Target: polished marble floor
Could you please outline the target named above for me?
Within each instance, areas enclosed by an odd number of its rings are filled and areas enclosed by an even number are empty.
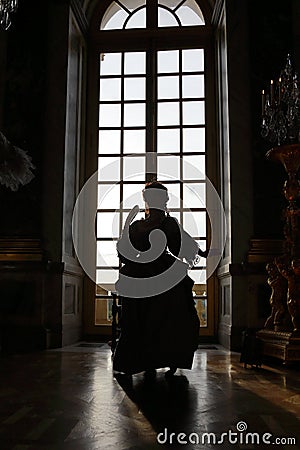
[[[217,347],[201,348],[196,352],[193,371],[183,370],[171,380],[166,380],[162,369],[153,380],[145,380],[142,374],[134,376],[132,382],[127,379],[113,377],[110,350],[106,344],[100,347],[78,347],[77,345],[54,351],[0,357],[0,450],[151,450],[163,448],[182,449],[229,449],[234,448],[249,449],[260,448],[293,449],[300,448],[300,367],[286,368],[279,364],[263,365],[261,369],[245,369],[239,362],[239,355]],[[296,439],[299,444],[294,444],[289,438]],[[280,444],[274,444],[276,438]]]

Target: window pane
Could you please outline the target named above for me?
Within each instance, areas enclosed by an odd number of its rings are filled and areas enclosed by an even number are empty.
[[[120,208],[120,185],[112,184],[108,184],[110,185],[99,185],[98,188],[98,208],[103,209],[116,209]]]
[[[184,128],[183,131],[183,150],[184,152],[193,151],[197,151],[204,152],[205,150],[205,129],[203,128]]]
[[[97,237],[100,238],[106,238],[119,237],[119,213],[111,212],[99,212],[101,213],[97,213]]]
[[[158,156],[158,172],[157,176],[158,180],[170,180],[174,179],[179,180],[180,178],[180,169],[179,171],[180,163],[180,159],[176,156]]]
[[[127,100],[145,100],[146,96],[145,89],[146,82],[145,84],[145,78],[125,78],[124,83],[124,99]]]
[[[178,212],[172,212],[172,210],[168,210],[170,211],[170,216],[174,218],[180,223],[180,213]]]
[[[204,237],[206,234],[206,212],[184,212],[183,215],[183,226],[186,231],[193,237],[199,236]]]
[[[145,151],[145,130],[124,130],[124,153],[144,153]]]
[[[109,53],[101,55],[100,70],[100,75],[120,75],[121,73],[121,53]]]
[[[178,26],[180,26],[179,25],[175,17],[172,13],[167,10],[163,8],[159,7],[158,12],[158,27]]]
[[[178,183],[174,184],[167,184],[166,186],[168,189],[169,199],[168,204],[168,208],[179,208],[180,206],[180,184]]]
[[[145,206],[142,196],[142,191],[145,187],[144,183],[142,184],[124,184],[123,187],[123,208],[132,208],[136,205],[143,209]]]
[[[188,275],[193,279],[195,284],[205,284],[206,282],[206,270],[199,270],[195,269],[197,270],[190,270],[188,271]],[[196,305],[197,311],[198,309]],[[203,301],[201,300],[200,300],[198,301]],[[207,301],[205,300],[204,300],[205,302]],[[199,312],[198,313],[199,315]],[[201,319],[200,320],[201,322]]]
[[[100,101],[118,100],[119,102],[121,99],[121,79],[119,78],[112,78],[110,79],[101,79],[100,82]]]
[[[158,104],[158,115],[157,113],[158,119],[158,126],[173,125],[179,125],[179,103],[175,102],[164,102]]]
[[[133,104],[125,104],[124,107],[124,126],[145,126],[145,103],[137,103]]]
[[[145,218],[144,207],[145,207],[144,202],[141,207],[141,210],[136,216],[133,220],[132,223],[135,221],[144,219]],[[125,222],[128,216],[129,212],[124,212],[122,215],[122,229],[124,228]]]
[[[115,266],[119,267],[119,259],[117,255],[116,245],[116,241],[98,241],[97,244],[97,266],[107,266],[111,267]]]
[[[170,152],[171,153],[180,151],[180,136],[179,129],[158,129],[157,134],[157,149],[158,153],[166,153]]]
[[[202,14],[200,9],[196,3],[195,1],[188,1],[176,11],[177,15],[179,18],[183,26],[202,25],[204,25],[204,22]]]
[[[205,124],[205,116],[204,101],[198,101],[200,102],[193,101],[189,101],[191,102],[183,102],[183,125],[200,125]]]
[[[98,160],[98,180],[101,181],[119,181],[120,179],[120,158],[118,157],[99,157]]]
[[[202,49],[189,49],[187,50],[183,50],[182,52],[183,64],[183,72],[202,71],[204,71],[204,50]]]
[[[207,244],[206,240],[196,240],[197,243],[199,247],[202,251],[206,250],[207,246]],[[197,267],[201,267],[199,266],[206,267],[206,258],[202,257],[200,257],[200,261],[194,266]]]
[[[182,80],[182,84],[183,98],[197,98],[195,97],[201,98],[205,96],[204,85],[204,75],[183,75]]]
[[[204,208],[206,204],[205,187],[205,183],[199,183],[195,184],[184,184],[183,187],[183,205],[184,207],[195,208]]]
[[[127,29],[138,28],[146,28],[146,10],[147,9],[143,8],[132,15],[130,19],[128,21],[125,28]]]
[[[145,74],[146,72],[146,59],[145,52],[127,52],[129,53],[125,53],[125,60],[124,71],[125,75],[132,74]]]
[[[183,179],[186,180],[190,180],[205,179],[205,156],[203,155],[191,155],[189,156],[184,156],[183,159]]]
[[[99,119],[99,126],[102,127],[120,127],[121,123],[121,105],[119,104],[101,104],[100,106]]]
[[[124,173],[123,180],[127,181],[129,180],[133,181],[134,180],[144,181],[145,179],[145,157],[136,157],[128,156],[123,159],[124,169]]]
[[[163,73],[178,72],[179,70],[179,51],[177,50],[172,50],[170,51],[160,51],[157,53],[158,61],[157,60],[158,73]]]
[[[166,98],[178,99],[179,97],[179,77],[175,76],[170,76],[166,77],[159,77],[158,80],[158,99],[168,99]]]
[[[107,290],[114,291],[114,285],[118,279],[119,273],[117,269],[113,270],[113,269],[109,270],[97,270],[96,278],[96,282],[97,284],[101,284],[101,287],[105,287],[105,284],[107,284]]]
[[[120,139],[121,135],[120,130],[100,130],[99,133],[99,153],[109,154],[114,153],[119,153],[120,151]]]
[[[128,15],[128,13],[115,2],[112,2],[110,6],[107,9],[101,23],[100,28],[101,30],[118,29],[123,28],[124,21],[125,21]]]

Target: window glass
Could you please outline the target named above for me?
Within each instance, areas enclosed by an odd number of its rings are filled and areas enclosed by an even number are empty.
[[[97,266],[103,266],[118,267],[119,265],[119,260],[117,254],[116,245],[116,241],[112,240],[114,241],[98,241],[97,244]]]
[[[170,180],[175,179],[179,180],[180,178],[180,160],[178,157],[174,156],[158,156],[158,171],[157,178],[160,180]]]
[[[205,124],[205,117],[204,102],[202,101],[191,101],[187,102],[183,102],[183,125],[200,125]]]
[[[179,77],[177,76],[165,76],[163,77],[159,77],[158,80],[158,99],[167,99],[169,98],[174,99],[178,99],[179,97]]]
[[[102,238],[118,238],[120,234],[119,217],[119,213],[115,212],[100,212],[102,213],[97,213],[97,237]]]
[[[121,123],[121,104],[100,104],[99,125],[101,127],[120,127]]]
[[[118,209],[120,206],[120,186],[117,184],[106,184],[104,185],[99,185],[98,188],[98,208],[105,209]]]
[[[128,14],[120,5],[113,1],[106,11],[105,15],[104,15],[99,29],[104,30],[119,29],[123,28],[123,25],[125,21],[128,16]]]
[[[183,98],[202,98],[205,96],[204,85],[204,75],[183,75],[182,80],[182,84]]]
[[[195,284],[205,284],[206,282],[206,271],[204,270],[189,270],[188,273],[189,276],[193,279]],[[206,314],[207,309],[205,307],[205,316]],[[206,304],[206,299],[204,299],[203,300]]]
[[[205,150],[205,129],[203,128],[183,128],[183,152],[204,152]]]
[[[124,107],[124,126],[145,126],[145,103],[134,103],[130,104],[125,104]]]
[[[123,136],[124,153],[144,153],[145,151],[145,130],[124,130],[123,134],[124,138]]]
[[[158,73],[165,73],[178,72],[179,70],[179,51],[177,50],[171,50],[169,51],[158,51],[157,56]]]
[[[122,2],[118,0],[118,2],[115,1],[110,4],[105,13],[101,22],[100,30],[122,29],[125,25],[126,28],[146,28],[146,8],[142,6],[146,5],[146,0],[125,0]],[[183,26],[204,25],[204,19],[201,10],[195,0],[187,0],[184,2],[177,0],[158,0],[158,27],[175,26],[181,25]]]
[[[204,53],[203,49],[187,49],[182,51],[183,68],[183,72],[185,72],[204,71]]]
[[[168,153],[179,152],[180,150],[180,130],[177,128],[173,129],[171,128],[168,128],[164,129],[158,129],[157,134],[157,149],[158,153]]]
[[[123,177],[124,181],[125,181],[132,180],[130,181],[139,180],[144,181],[145,179],[145,157],[128,156],[128,157],[123,158],[123,162],[124,168]]]
[[[119,78],[108,78],[106,79],[101,79],[100,82],[100,101],[107,101],[111,100],[116,101],[120,101],[121,99],[121,79]]]
[[[165,186],[168,188],[169,201],[168,202],[168,208],[179,208],[180,206],[180,185],[179,183],[173,184],[174,183],[169,183]]]
[[[126,29],[139,28],[146,28],[146,9],[144,8],[140,10],[139,10],[130,17],[125,27]]]
[[[158,104],[157,111],[158,111],[157,118],[158,126],[173,125],[179,125],[179,103],[177,102],[162,102]]]
[[[206,202],[206,200],[205,183],[201,183],[193,184],[188,183],[183,185],[183,203],[184,207],[186,206],[190,208],[205,208]]]
[[[123,208],[125,208],[132,209],[134,205],[138,205],[141,209],[145,207],[144,202],[142,196],[142,191],[145,187],[144,184],[124,184],[123,187]]]
[[[206,212],[198,211],[195,211],[191,212],[183,212],[183,226],[184,228],[191,236],[196,237],[205,237],[206,235]]]
[[[145,78],[138,77],[135,77],[131,78],[126,78],[124,81],[124,100],[145,100],[146,95],[145,88],[146,87]]]
[[[188,2],[179,8],[176,12],[177,15],[180,20],[182,26],[204,25],[204,21],[201,12],[200,8],[198,6],[195,1],[191,2],[186,1]],[[190,4],[191,6],[187,5]],[[201,14],[201,16],[198,15]]]
[[[117,269],[113,270],[109,270],[99,269],[101,270],[97,270],[96,279],[96,283],[101,284],[101,287],[106,285],[107,283],[107,290],[111,291],[112,289],[114,292],[114,283],[118,280],[119,272]]]
[[[120,75],[121,73],[121,53],[102,53],[100,56],[100,75]]]
[[[205,179],[205,156],[203,155],[190,155],[188,156],[183,156],[183,180],[190,180]]]
[[[163,8],[159,7],[158,12],[158,27],[178,26],[180,25],[176,19],[176,16],[167,10]]]
[[[99,150],[98,150],[100,154],[106,154],[119,153],[120,151],[121,134],[120,130],[100,130],[99,133]]]
[[[99,181],[119,181],[120,177],[120,158],[118,157],[101,157],[101,155],[98,159],[98,177]]]
[[[124,56],[124,71],[125,75],[136,74],[145,74],[146,72],[146,56],[145,52],[127,52]]]

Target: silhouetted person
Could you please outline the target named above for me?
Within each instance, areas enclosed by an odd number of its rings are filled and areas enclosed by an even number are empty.
[[[131,211],[125,224],[122,236],[117,245],[118,252],[122,265],[116,287],[122,300],[121,334],[113,358],[113,367],[115,371],[131,374],[146,371],[145,375],[154,375],[157,368],[170,367],[166,375],[173,375],[177,368],[191,369],[194,353],[198,346],[199,322],[192,293],[193,281],[188,275],[187,269],[201,256],[207,257],[207,251],[203,252],[189,234],[184,231],[176,219],[167,214],[168,191],[166,187],[157,181],[146,185],[143,194],[146,205],[146,218],[131,223],[140,208],[136,207]]]

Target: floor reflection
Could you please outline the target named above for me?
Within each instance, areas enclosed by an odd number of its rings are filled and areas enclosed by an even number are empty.
[[[114,378],[112,371],[110,347],[104,346],[97,350],[90,351],[83,347],[71,346],[61,350],[0,357],[0,450],[156,450],[164,448],[197,450],[243,448],[271,448],[270,445],[233,445],[225,441],[221,444],[212,440],[213,436],[220,440],[221,433],[236,432],[238,422],[245,422],[248,432],[269,433],[274,437],[297,437],[297,445],[276,445],[276,449],[287,448],[297,449],[300,441],[300,367],[287,368],[278,363],[264,364],[260,370],[246,369],[239,362],[239,354],[231,353],[221,347],[216,350],[197,350],[192,371],[182,370],[169,381],[165,379],[164,370],[159,370],[154,380],[146,380],[142,374],[134,375],[131,382],[123,377]],[[181,432],[186,436],[200,437],[198,443],[177,444],[176,440],[170,445],[170,436],[172,432],[176,438]],[[161,436],[162,445],[157,440],[160,432]],[[212,433],[208,443],[208,433]]]
[[[158,371],[156,377],[150,380],[146,379],[143,374],[136,375],[129,379],[121,375],[115,377],[128,396],[137,406],[142,413],[149,421],[157,433],[167,428],[175,432],[191,432],[192,419],[198,407],[197,394],[197,390],[189,382],[187,377],[182,374],[176,375],[169,379],[166,379],[163,371]]]

